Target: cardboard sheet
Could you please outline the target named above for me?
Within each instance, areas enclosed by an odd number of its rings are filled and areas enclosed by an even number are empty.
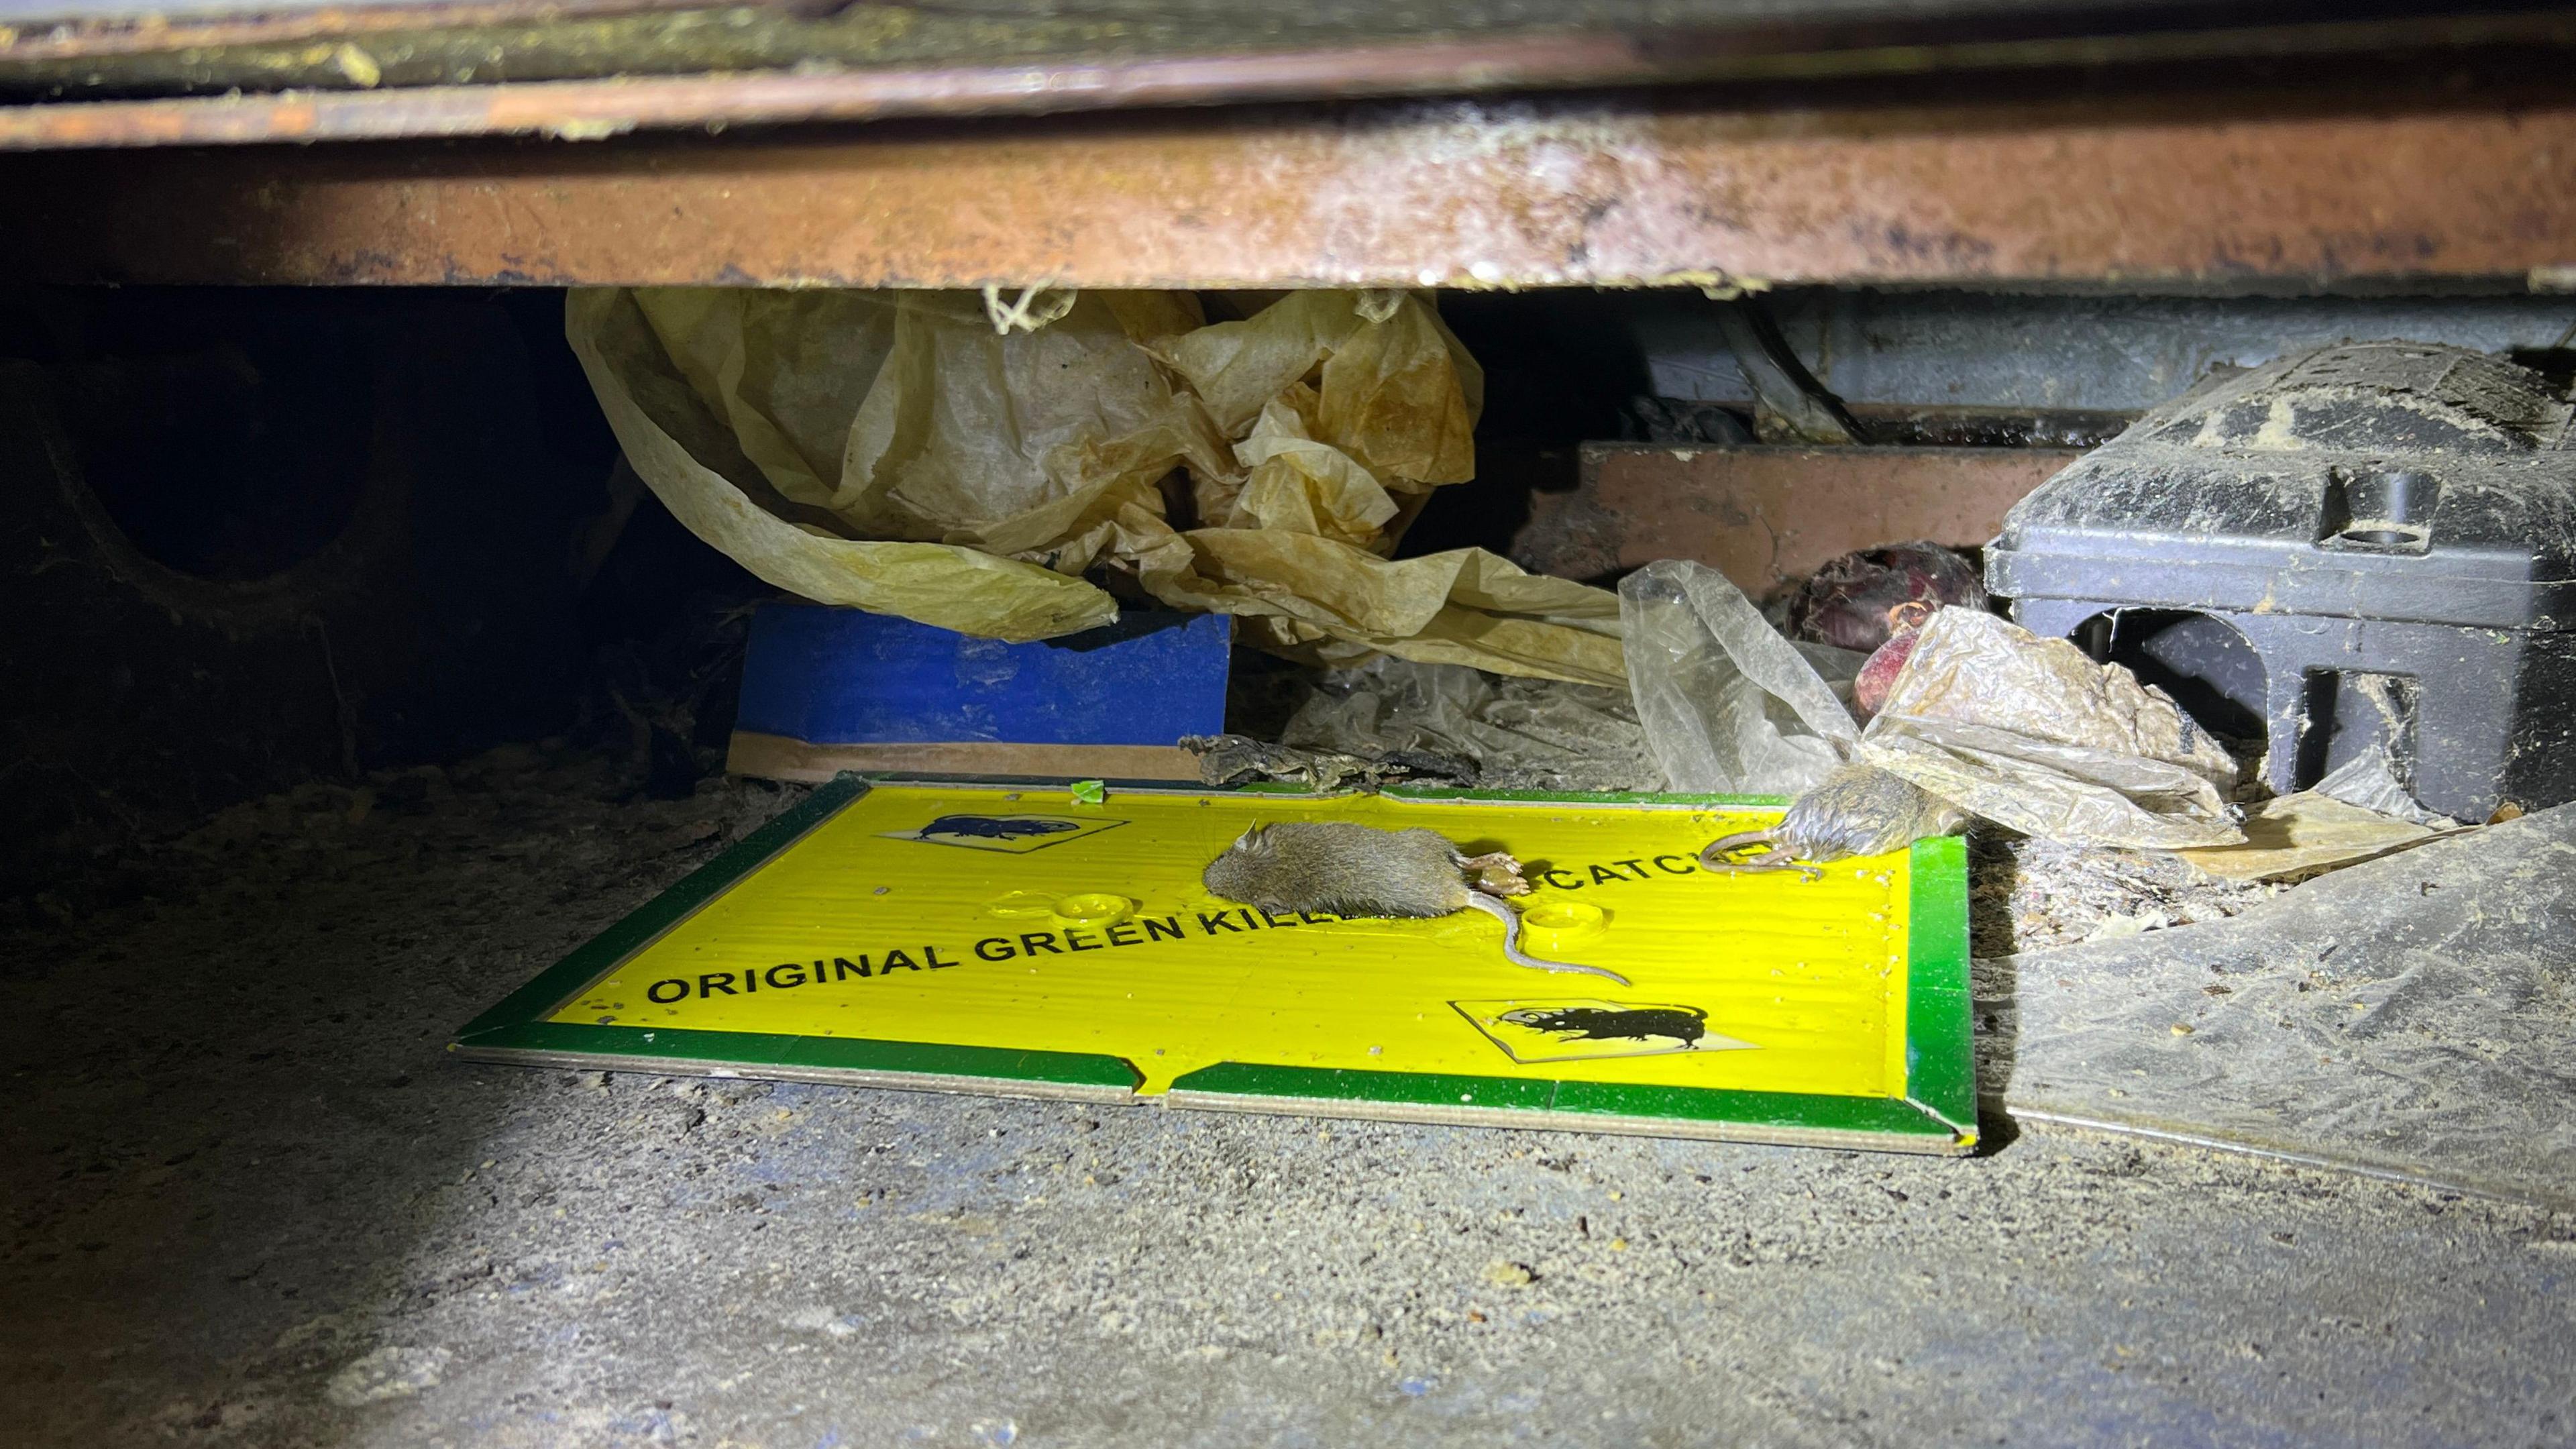
[[[2238,845],[2175,851],[2180,858],[2213,876],[2240,881],[2287,878],[2364,860],[2428,839],[2436,833],[2432,828],[2352,805],[2312,790],[2268,800],[2249,810],[2243,823],[2244,842]]]

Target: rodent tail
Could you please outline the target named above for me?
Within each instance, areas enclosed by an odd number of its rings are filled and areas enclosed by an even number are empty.
[[[1520,919],[1518,913],[1502,899],[1482,892],[1470,890],[1468,904],[1500,919],[1505,927],[1504,954],[1513,964],[1543,971],[1587,974],[1607,979],[1622,986],[1632,985],[1629,979],[1608,969],[1595,966],[1542,960],[1523,953],[1519,947]]]
[[[1731,834],[1714,841],[1700,852],[1698,862],[1705,871],[1727,873],[1793,870],[1812,880],[1823,877],[1824,870],[1814,863],[1798,859],[1779,839],[1776,829]],[[1739,856],[1738,852],[1759,851],[1759,853]]]

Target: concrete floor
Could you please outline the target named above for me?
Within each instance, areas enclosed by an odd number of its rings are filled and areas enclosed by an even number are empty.
[[[451,1028],[786,803],[776,793],[729,785],[671,804],[607,804],[598,768],[516,760],[384,788],[371,805],[326,788],[242,809],[120,868],[121,905],[48,899],[53,915],[0,939],[0,1021],[11,1107],[0,1130],[0,1380],[16,1445],[1266,1445],[2567,1444],[2576,1430],[2576,1217],[2188,1149],[2034,1129],[1969,1162],[1524,1133],[1440,1130],[459,1065],[441,1051]]]

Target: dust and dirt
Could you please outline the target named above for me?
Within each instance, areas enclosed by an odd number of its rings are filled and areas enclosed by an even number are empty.
[[[2233,917],[2288,888],[2274,883],[2228,881],[2204,873],[2170,852],[2101,849],[2024,837],[1998,829],[1982,827],[1971,833],[1969,905],[1972,955],[1985,959]]]
[[[0,1120],[0,1367],[17,1443],[270,1445],[1481,1444],[1520,1439],[1639,1444],[2552,1442],[2576,1422],[2566,1344],[2576,1328],[2576,1217],[2223,1154],[2035,1128],[1973,1161],[1273,1118],[456,1063],[442,1048],[453,1027],[789,804],[795,792],[715,781],[678,800],[640,799],[611,764],[523,748],[442,771],[264,799],[117,860],[119,891],[36,903],[0,931],[10,1109]]]

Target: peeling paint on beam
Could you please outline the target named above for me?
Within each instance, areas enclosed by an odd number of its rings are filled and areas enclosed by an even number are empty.
[[[1635,285],[1750,277],[1781,283],[2232,282],[2523,277],[2576,263],[2576,104],[2395,114],[2275,114],[2213,119],[2188,96],[2108,113],[2059,106],[1740,113],[1674,97],[1660,108],[1594,100],[1423,104],[878,127],[862,133],[588,145],[496,142],[0,156],[0,261],[20,277],[66,281],[450,284],[574,283],[919,286]]]

